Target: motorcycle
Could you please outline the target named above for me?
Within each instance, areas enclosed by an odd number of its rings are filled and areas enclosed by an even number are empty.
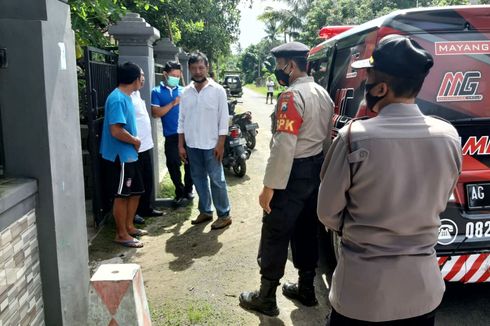
[[[235,114],[235,108],[238,100],[228,100],[228,106],[229,113],[232,117],[232,123],[239,126],[242,134],[246,141],[246,146],[250,149],[254,149],[256,145],[256,136],[258,133],[257,129],[259,128],[258,123],[252,123],[252,114],[250,111],[240,114]]]
[[[254,149],[256,145],[256,136],[258,133],[257,129],[259,128],[258,123],[252,123],[252,113],[249,111],[246,112],[241,114],[237,114],[233,116],[232,122],[240,127],[242,134],[246,141],[246,146],[250,149]]]
[[[231,125],[229,128],[229,132],[226,138],[224,151],[223,164],[224,168],[232,168],[235,175],[239,177],[243,177],[246,173],[246,161],[250,156],[250,152],[245,146],[246,141],[242,136],[239,126],[235,125]]]

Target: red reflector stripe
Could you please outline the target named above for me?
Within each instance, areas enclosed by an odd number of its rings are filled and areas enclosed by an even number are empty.
[[[440,257],[438,260],[438,265],[441,266],[447,261],[449,257],[447,256],[443,257]]]
[[[446,280],[450,281],[463,267],[465,262],[468,258],[469,256],[467,255],[463,255],[465,256],[460,256],[449,273],[446,275],[445,280]]]
[[[463,278],[462,281],[466,283],[467,282],[471,279],[471,278],[479,269],[489,254],[481,254],[470,268],[466,270],[468,271]]]
[[[490,274],[490,269],[486,269],[488,270],[476,281],[476,283],[483,282],[485,282],[488,278],[489,280]]]

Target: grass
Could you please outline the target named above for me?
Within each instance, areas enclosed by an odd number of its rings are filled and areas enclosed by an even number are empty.
[[[252,84],[246,84],[245,87],[246,87],[265,96],[266,96],[267,92],[267,88],[265,86],[257,87],[256,85]],[[285,90],[285,88],[281,87],[279,87],[279,89],[274,91],[274,99],[276,99],[279,94]]]
[[[160,184],[160,191],[158,196],[156,197],[163,198],[174,198],[175,196],[175,187],[172,182],[168,170]],[[183,167],[181,167],[181,171],[182,175],[184,175],[184,171]]]
[[[186,325],[220,325],[223,321],[223,314],[221,313],[207,301],[203,300],[195,300],[186,303],[180,302],[165,303],[162,305],[151,307],[150,308],[153,325],[177,326]]]

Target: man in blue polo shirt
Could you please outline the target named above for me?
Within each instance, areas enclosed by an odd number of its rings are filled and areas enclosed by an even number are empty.
[[[161,118],[165,140],[165,148],[166,164],[172,181],[175,187],[175,196],[174,205],[178,207],[187,204],[193,197],[192,191],[193,185],[190,172],[189,163],[184,163],[184,182],[182,182],[181,165],[178,148],[178,135],[177,130],[178,124],[180,96],[183,88],[179,84],[181,73],[181,64],[175,61],[168,61],[164,68],[164,72],[165,82],[162,82],[152,90],[151,102],[152,110],[152,114],[154,118]]]
[[[124,246],[136,248],[142,247],[143,243],[133,237],[148,234],[145,230],[136,229],[133,222],[140,196],[144,191],[140,169],[137,164],[138,154],[141,142],[137,135],[135,110],[130,95],[135,91],[140,89],[142,84],[141,68],[133,63],[128,62],[117,67],[118,86],[107,98],[105,106],[105,112],[100,151],[103,158],[108,161],[108,175],[111,181],[111,187],[114,196],[113,213],[116,224],[116,233],[115,242]]]

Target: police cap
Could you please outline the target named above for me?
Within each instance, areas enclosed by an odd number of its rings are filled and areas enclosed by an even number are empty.
[[[374,50],[372,56],[368,59],[361,60],[353,62],[351,66],[355,69],[368,68],[373,68],[378,71],[397,77],[407,78],[416,77],[425,77],[433,65],[433,57],[426,51],[415,41],[407,37],[399,35],[388,35],[381,39],[379,43]]]
[[[289,42],[276,47],[271,50],[272,55],[277,58],[288,58],[301,57],[305,57],[307,56],[310,49],[304,44],[299,42]]]

